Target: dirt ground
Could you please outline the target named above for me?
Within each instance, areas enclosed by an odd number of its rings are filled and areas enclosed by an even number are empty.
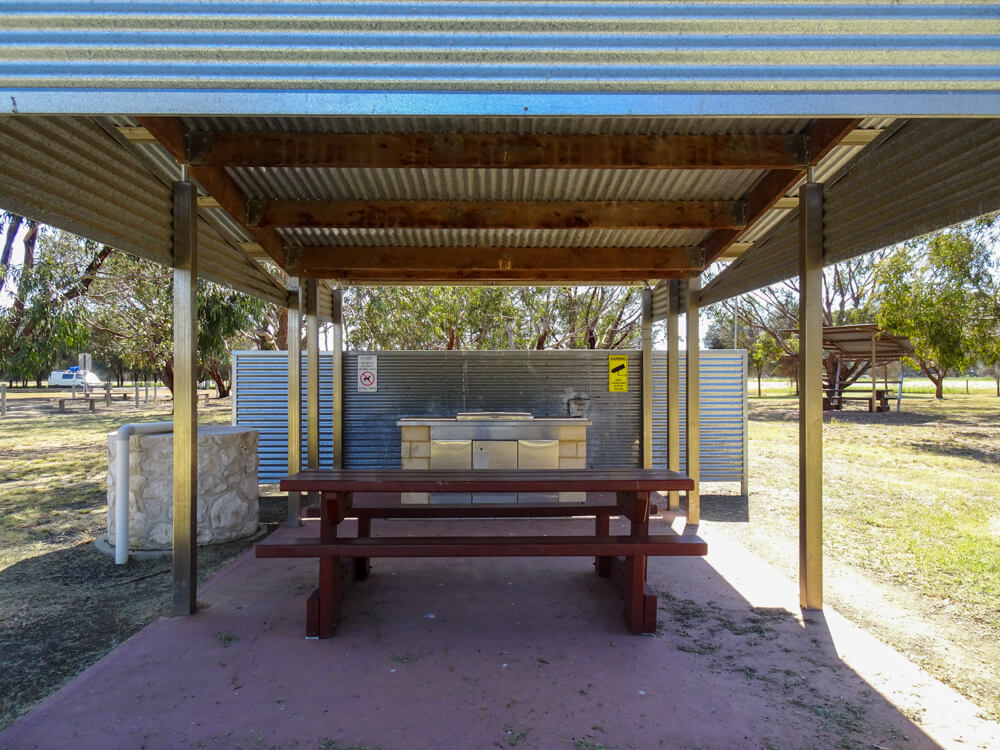
[[[132,562],[127,566],[115,566],[112,559],[97,551],[92,540],[104,531],[104,492],[97,489],[78,499],[85,513],[78,513],[78,527],[72,534],[64,530],[42,540],[44,551],[0,570],[0,722],[1,729],[148,623],[164,615],[170,599],[170,558]],[[827,602],[982,707],[987,718],[1000,718],[1000,648],[993,634],[997,622],[979,622],[960,609],[906,587],[891,585],[863,567],[845,562],[843,554],[828,557],[826,572]],[[740,542],[793,580],[797,575],[797,542],[791,526],[774,521],[773,497],[765,482],[755,480],[772,470],[766,457],[757,456],[752,464],[750,500],[745,501],[723,494],[705,494],[702,515],[707,534]],[[248,541],[199,549],[200,579],[206,580],[252,544]],[[693,617],[721,624],[722,631],[735,632],[715,612],[688,613],[686,602],[670,600],[669,594],[662,600],[672,619],[683,623]],[[273,530],[285,516],[283,497],[261,497],[261,521]],[[749,613],[747,634],[774,626],[767,611]],[[51,416],[51,406],[22,404],[18,409],[33,410],[40,420]],[[1000,427],[988,424],[985,428],[1000,445]],[[711,659],[722,658],[714,651],[692,654]],[[222,414],[230,408],[226,402],[211,405]],[[766,418],[793,419],[794,415],[769,414]],[[853,717],[845,715],[836,720],[851,723]]]

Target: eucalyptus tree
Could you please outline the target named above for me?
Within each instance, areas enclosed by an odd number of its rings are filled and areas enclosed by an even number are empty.
[[[936,398],[943,398],[943,381],[949,373],[965,369],[990,352],[989,342],[997,336],[997,282],[993,272],[997,268],[998,213],[916,239],[898,248],[880,264],[878,271],[879,293],[879,320],[882,325],[909,337],[915,348],[913,362],[934,385]]]

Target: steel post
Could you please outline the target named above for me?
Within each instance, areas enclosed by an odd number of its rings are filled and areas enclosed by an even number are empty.
[[[800,605],[807,609],[821,609],[823,605],[822,572],[822,346],[823,185],[810,182],[799,188],[799,258],[800,292],[799,423]]]
[[[652,289],[646,288],[642,293],[641,350],[641,374],[642,434],[641,439],[643,468],[652,468],[653,464],[653,426],[652,419],[653,397],[653,363],[652,340]]]
[[[343,378],[343,363],[344,359],[343,348],[343,290],[339,288],[332,291],[333,352],[332,373],[333,383],[333,415],[333,468],[338,469],[343,468],[344,439],[343,420],[344,387]]]
[[[197,433],[198,423],[196,403],[197,329],[197,192],[193,182],[174,182],[173,198],[174,421],[173,448],[173,612],[174,616],[190,614],[197,610]],[[134,392],[138,406],[138,383]]]
[[[694,488],[688,492],[687,524],[700,524],[700,355],[699,299],[700,289],[700,276],[692,276],[688,281],[686,308],[686,428],[686,438],[687,474],[694,482]]]
[[[290,476],[301,470],[301,326],[301,292],[296,278],[289,278],[287,282],[287,328],[286,341],[288,368],[288,396],[287,400],[288,416],[287,438],[288,442],[288,463],[287,468]],[[300,526],[301,496],[299,492],[289,492],[286,526]]]
[[[679,351],[679,281],[670,281],[668,312],[666,321],[668,348],[667,355],[667,468],[671,471],[680,472],[680,407],[679,368],[680,364]],[[679,491],[670,491],[668,498],[668,506],[672,511],[679,508]]]

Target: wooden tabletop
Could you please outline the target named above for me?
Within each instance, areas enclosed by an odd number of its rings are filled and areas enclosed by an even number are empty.
[[[516,470],[405,470],[399,469],[359,470],[308,469],[281,480],[280,487],[284,491],[319,492],[474,492],[674,491],[694,489],[692,479],[681,473],[657,469],[622,469]]]

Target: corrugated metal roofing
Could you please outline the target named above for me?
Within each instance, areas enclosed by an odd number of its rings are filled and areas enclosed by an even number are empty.
[[[0,2],[0,72],[2,101],[20,112],[98,112],[238,114],[457,114],[638,114],[799,115],[848,113],[941,114],[997,112],[990,96],[998,87],[1000,12],[994,3],[745,2],[741,0],[660,3],[630,0],[578,2],[252,2],[16,1]],[[102,99],[88,94],[96,89],[108,92]]]
[[[171,196],[169,186],[152,174],[139,157],[89,118],[25,118],[0,116],[0,158],[5,166],[0,184],[0,205],[7,209],[169,266],[172,260]],[[199,222],[199,243],[206,249],[201,262],[201,276],[271,301],[284,303],[284,295],[276,282],[235,248],[223,241],[215,230],[203,220]]]
[[[456,114],[449,116],[406,116],[384,117],[371,116],[277,117],[182,117],[185,127],[194,131],[311,133],[320,132],[339,134],[420,133],[469,133],[535,135],[668,135],[727,134],[789,134],[803,132],[810,120],[781,118],[693,118],[617,116],[609,117],[543,117],[539,116],[489,117]]]
[[[279,228],[278,233],[291,244],[306,246],[364,246],[369,247],[392,246],[444,247],[668,247],[697,245],[709,233],[705,230],[647,229],[622,230],[616,229],[589,230],[573,229],[395,229],[372,228],[356,229],[334,228]]]
[[[825,263],[833,264],[1000,208],[1000,120],[956,120],[910,121],[883,135],[884,141],[864,153],[825,190]],[[709,304],[797,275],[797,210],[768,238],[736,261],[702,291],[702,304]]]

